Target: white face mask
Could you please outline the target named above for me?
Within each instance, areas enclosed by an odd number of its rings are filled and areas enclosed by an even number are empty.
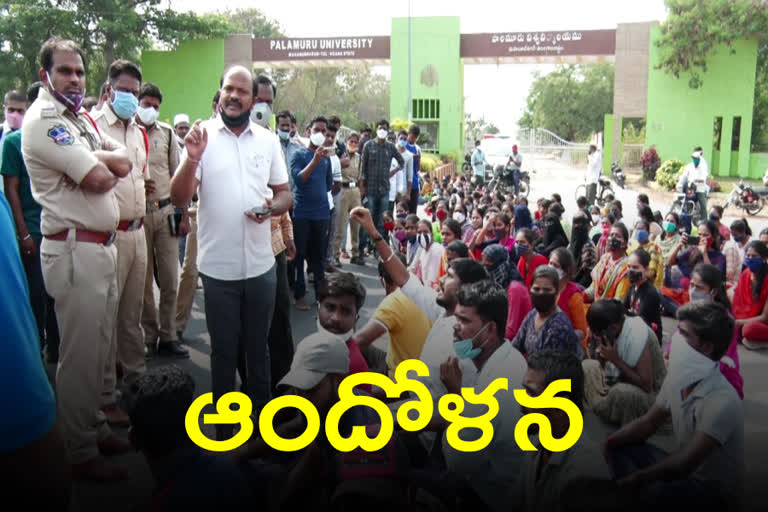
[[[148,106],[150,107],[139,107],[137,110],[137,114],[142,123],[146,126],[152,126],[156,121],[158,117],[159,113],[154,107]]]
[[[321,132],[315,132],[310,135],[310,141],[313,145],[317,147],[322,147],[324,144],[325,140],[325,136],[326,135]]]
[[[421,247],[426,250],[429,246],[431,241],[430,236],[427,234],[421,234],[417,235],[417,241],[420,247]]]
[[[353,336],[354,332],[354,328],[345,333],[340,335],[331,332],[324,328],[321,324],[318,317],[316,324],[318,332],[326,336],[330,339],[337,339],[345,343]]]
[[[598,215],[594,215],[594,213],[591,217],[592,219],[592,223],[594,224],[598,224],[600,220],[600,216]]]
[[[701,380],[718,367],[718,362],[714,361],[690,346],[678,329],[670,341],[671,345],[670,351],[668,373],[666,378],[676,393]]]
[[[377,137],[380,139],[384,139],[387,137],[388,133],[388,131],[383,129],[379,129],[378,131],[377,129]]]
[[[272,116],[272,110],[268,103],[264,102],[254,103],[251,113],[251,120],[255,123],[263,127],[268,127],[269,123]]]
[[[465,215],[461,212],[454,212],[453,217],[453,219],[462,224],[464,223],[466,219]]]

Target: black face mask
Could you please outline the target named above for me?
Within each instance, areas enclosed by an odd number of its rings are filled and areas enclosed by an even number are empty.
[[[220,109],[220,115],[223,122],[228,128],[234,128],[241,127],[249,121],[250,117],[250,111],[246,111],[238,116],[233,117],[229,116],[225,113],[223,109]]]
[[[540,313],[546,313],[552,310],[555,304],[556,298],[556,293],[536,293],[532,292],[530,293],[532,304],[536,310]]]
[[[641,271],[629,270],[627,273],[630,283],[638,283],[642,278],[642,273]]]
[[[622,241],[616,238],[609,238],[608,242],[608,246],[609,250],[614,251],[620,249],[622,246]]]

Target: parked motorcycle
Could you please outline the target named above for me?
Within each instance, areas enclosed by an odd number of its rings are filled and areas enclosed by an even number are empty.
[[[624,189],[626,178],[624,174],[622,169],[618,163],[619,162],[613,162],[611,166],[611,170],[612,176],[617,185],[622,189]]]
[[[678,186],[669,213],[675,213],[681,216],[685,215],[690,217],[692,225],[697,225],[702,218],[702,213],[700,210],[700,204],[697,195],[697,189],[695,183],[690,183]],[[705,185],[705,192],[708,196],[709,187]]]
[[[595,197],[595,203],[602,208],[606,204],[608,196],[616,197],[611,185],[611,181],[608,179],[601,176],[598,180],[598,186]],[[621,168],[617,162],[614,162],[611,167],[611,176],[613,180],[620,188],[624,189],[626,178]],[[587,191],[586,184],[580,184],[575,191],[575,198],[577,199],[582,196],[587,197]]]
[[[493,177],[488,186],[488,191],[493,192],[497,190],[506,196],[513,195],[515,189],[513,176],[514,172],[510,164],[505,166],[499,165],[495,168]],[[530,189],[530,176],[528,171],[521,170],[519,184],[519,197],[527,197]]]
[[[768,189],[754,190],[749,184],[745,184],[742,179],[733,189],[727,200],[723,205],[724,208],[731,206],[743,209],[748,215],[753,216],[760,212],[763,208],[765,204],[765,197],[768,196]]]

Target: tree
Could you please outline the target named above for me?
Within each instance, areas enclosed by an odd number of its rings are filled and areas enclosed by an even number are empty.
[[[741,39],[757,39],[758,51],[752,132],[752,150],[768,148],[768,4],[761,0],[709,0],[703,1],[681,0],[665,0],[669,12],[668,17],[660,27],[661,35],[657,42],[660,52],[660,59],[657,67],[679,78],[682,73],[689,73],[688,86],[695,89],[703,84],[702,74],[707,70],[706,58],[719,46],[731,48],[734,41]]]
[[[479,118],[473,118],[470,113],[465,113],[465,130],[466,148],[474,148],[474,142],[481,139],[484,134],[494,134],[499,133],[499,129],[491,123],[487,122],[483,116]]]
[[[85,53],[88,67],[88,90],[94,94],[103,82],[108,65],[118,57],[138,61],[141,50],[153,48],[174,48],[184,39],[221,37],[230,32],[230,26],[220,17],[175,12],[169,7],[161,7],[161,0],[17,0],[0,6],[0,62],[4,71],[0,84],[4,90],[15,87],[24,87],[37,78],[39,48],[51,35],[71,39],[78,43]]]
[[[546,75],[536,74],[527,98],[525,111],[518,123],[520,127],[533,128],[545,128],[570,141],[585,141],[594,133],[603,129],[604,115],[613,111],[614,71],[613,64],[598,64],[596,65],[570,65],[560,66],[554,71]]]

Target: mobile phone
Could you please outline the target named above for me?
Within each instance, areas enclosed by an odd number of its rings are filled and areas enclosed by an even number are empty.
[[[168,216],[167,218],[171,235],[175,237],[179,235],[179,226],[181,223],[183,216],[183,210],[176,208],[174,213]]]
[[[697,246],[699,243],[699,237],[697,236],[690,236],[689,234],[688,239],[688,245],[693,246]]]
[[[259,206],[261,207],[254,207],[249,211],[256,215],[267,215],[271,213],[272,209],[271,207]]]

